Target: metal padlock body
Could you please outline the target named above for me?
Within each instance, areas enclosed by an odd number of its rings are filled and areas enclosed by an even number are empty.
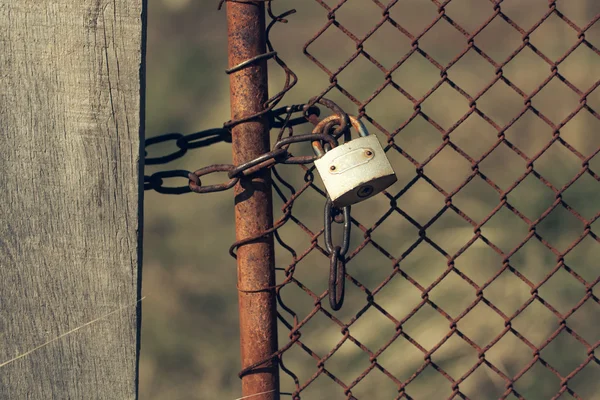
[[[315,165],[322,179],[328,194],[334,206],[340,208],[348,206],[365,200],[384,190],[397,181],[396,175],[383,149],[376,136],[368,134],[363,124],[354,117],[350,117],[353,126],[360,132],[362,136],[351,140],[330,150],[315,161]]]

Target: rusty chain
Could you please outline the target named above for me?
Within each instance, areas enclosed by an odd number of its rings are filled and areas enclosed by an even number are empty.
[[[297,125],[312,122],[316,125],[320,111],[317,107],[304,104],[284,107],[268,112],[272,128],[281,128],[281,133],[271,151],[241,165],[223,164],[217,164],[204,167],[195,171],[177,170],[160,171],[149,176],[144,176],[144,190],[152,190],[163,194],[206,193],[217,192],[232,189],[242,176],[248,176],[263,168],[271,167],[275,164],[306,164],[313,163],[317,156],[294,156],[287,150],[292,143],[311,142],[322,142],[328,144],[329,148],[337,147],[337,139],[349,127],[347,115],[334,103],[326,99],[317,100],[340,115],[342,123],[334,122],[325,126],[331,133],[311,133],[303,135],[291,135],[287,137],[282,137],[285,130]],[[178,149],[171,153],[158,157],[146,157],[145,162],[148,165],[166,164],[182,157],[191,149],[206,147],[219,142],[231,143],[231,135],[230,130],[224,127],[202,131],[187,135],[176,133],[170,133],[147,139],[145,144],[146,148],[162,143],[174,141]],[[217,172],[227,172],[228,182],[203,187],[200,177]],[[173,187],[164,186],[164,180],[177,177],[188,179],[188,185]],[[306,116],[291,118],[293,113],[303,112]],[[225,125],[230,127],[240,122],[227,122]],[[282,118],[283,113],[286,117]]]

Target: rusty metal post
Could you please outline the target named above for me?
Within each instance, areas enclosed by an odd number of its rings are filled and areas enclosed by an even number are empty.
[[[275,285],[273,236],[268,236],[239,247],[237,254],[241,356],[243,369],[267,358],[277,350],[276,300],[274,290],[248,293]],[[230,68],[266,52],[265,29],[265,2],[227,2],[228,46]],[[269,170],[262,170],[251,178],[243,178],[235,188],[236,237],[238,241],[257,235],[271,227],[273,223],[271,179]],[[232,120],[248,117],[262,110],[268,97],[267,70],[266,60],[261,60],[230,75],[230,91]],[[267,117],[236,125],[232,131],[233,163],[238,165],[270,151],[269,129]],[[243,396],[252,396],[252,400],[279,400],[279,387],[278,364],[274,361],[259,367],[242,378]]]

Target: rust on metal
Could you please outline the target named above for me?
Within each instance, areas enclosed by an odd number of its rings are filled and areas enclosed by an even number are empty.
[[[238,183],[239,179],[236,177],[231,177],[229,181],[221,184],[202,186],[200,177],[217,172],[229,172],[233,170],[235,166],[228,164],[215,164],[197,170],[188,174],[189,182],[189,187],[193,192],[200,193],[208,193],[228,190]]]
[[[348,0],[314,1],[321,6],[324,25],[306,42],[303,51],[329,81],[320,94],[303,105],[274,108],[297,81],[296,75],[278,56],[269,41],[269,32],[286,35],[280,27],[295,10],[275,14],[270,0],[228,0],[232,118],[224,127],[233,127],[234,164],[221,169],[240,181],[236,189],[237,240],[230,248],[231,255],[238,258],[243,394],[253,399],[279,399],[277,369],[287,376],[292,400],[308,399],[307,389],[320,379],[337,386],[339,398],[355,399],[361,384],[373,373],[386,376],[397,391],[396,399],[412,398],[412,383],[437,376],[436,386],[447,389],[447,399],[466,398],[475,373],[483,368],[503,383],[499,398],[524,398],[517,386],[535,368],[542,369],[548,382],[556,387],[543,394],[548,398],[586,398],[578,389],[576,379],[596,380],[597,372],[599,340],[578,334],[570,318],[586,305],[600,306],[597,291],[600,273],[583,277],[570,267],[569,254],[585,240],[600,244],[600,233],[593,231],[600,218],[600,210],[586,216],[567,203],[565,192],[583,177],[600,183],[600,175],[591,161],[600,155],[600,146],[595,146],[583,153],[560,131],[581,112],[600,122],[600,113],[592,99],[600,86],[599,79],[586,87],[566,76],[561,66],[577,49],[584,49],[597,60],[600,52],[592,37],[600,21],[599,13],[584,24],[568,19],[557,0],[539,6],[539,19],[522,28],[504,9],[504,0],[481,1],[488,6],[488,14],[469,29],[463,23],[468,19],[452,19],[447,8],[454,0],[430,0],[437,10],[425,26],[409,28],[393,18],[391,8],[411,7],[405,2],[363,1],[380,8],[381,18],[359,36],[335,16]],[[323,230],[311,230],[292,206],[309,191],[328,196],[314,181],[314,168],[303,164],[313,161],[315,156],[293,156],[289,152],[269,152],[268,121],[279,130],[275,150],[307,139],[307,135],[295,135],[292,127],[307,121],[316,126],[320,115],[310,111],[319,103],[343,118],[326,124],[321,131],[332,135],[312,136],[333,148],[336,139],[349,133],[350,122],[345,111],[323,97],[334,91],[356,106],[360,120],[366,120],[387,138],[386,150],[414,165],[415,175],[395,192],[381,194],[390,202],[379,218],[369,223],[353,219],[330,207]],[[541,213],[530,219],[507,200],[526,179],[535,179],[551,190],[555,198]],[[417,221],[398,205],[418,182],[428,184],[444,198],[440,211],[427,220]],[[537,241],[556,257],[555,266],[533,282],[514,267],[515,254],[530,241]],[[579,100],[561,120],[553,122],[535,103],[534,97],[554,80],[560,80]],[[571,179],[556,187],[537,170],[537,161],[554,146],[560,146],[581,164]],[[528,153],[507,139],[506,132],[528,112],[553,132],[544,146]],[[397,142],[416,119],[424,121],[440,134],[441,144],[423,159],[415,160]],[[339,75],[358,58],[381,70],[381,82],[370,96],[358,96],[338,82]],[[442,85],[456,91],[468,104],[463,115],[444,128],[423,106]],[[394,65],[383,66],[363,45],[384,25],[411,43]],[[481,166],[498,147],[505,146],[525,163],[522,172],[505,188],[481,171]],[[449,253],[429,235],[433,225],[448,211],[472,227],[473,233],[463,246]],[[425,93],[415,94],[394,79],[393,74],[408,64],[412,56],[420,56],[439,71],[439,77]],[[425,172],[444,149],[451,150],[471,165],[471,171],[451,188],[444,188]],[[503,71],[524,50],[538,57],[549,70],[544,80],[526,92]],[[323,35],[334,28],[353,42],[355,50],[342,65],[331,70],[311,52],[313,42],[330,40]],[[477,282],[454,264],[476,243],[499,256],[501,266],[485,281]],[[545,238],[538,226],[560,207],[581,223],[580,233],[560,250]],[[479,118],[490,126],[496,135],[486,150],[474,158],[451,135],[472,116]],[[330,290],[315,292],[293,275],[299,263],[313,252],[330,257]],[[371,115],[372,103],[383,91],[394,91],[410,102],[409,112],[392,132]],[[377,243],[372,236],[391,215],[402,215],[419,233],[405,251]],[[489,221],[503,210],[524,223],[528,230],[509,249],[502,249],[483,233]],[[455,200],[473,179],[479,179],[497,193],[497,204],[487,214],[476,219]],[[435,34],[435,25],[444,23],[461,35],[464,45],[451,60],[440,62],[422,46],[423,38]],[[478,102],[499,82],[514,92],[519,106],[510,122],[495,121]],[[469,91],[449,73],[466,55],[475,53],[494,71],[483,87]],[[559,19],[574,40],[571,45],[552,58],[530,40],[550,18]],[[403,263],[419,247],[443,257],[447,265],[428,286],[421,285]],[[499,318],[501,329],[481,345],[458,328],[477,305],[487,305],[490,315]],[[496,60],[479,43],[479,34],[495,22],[501,22],[521,38],[510,53]],[[552,331],[535,343],[523,336],[514,322],[535,302],[557,322]],[[542,294],[543,286],[560,271],[583,289],[578,301],[559,311]],[[391,267],[379,283],[368,286],[360,281],[354,266],[360,253],[368,247],[388,259]],[[450,314],[447,303],[430,295],[451,273],[466,284],[475,296],[458,312]],[[503,274],[521,281],[528,292],[515,309],[506,314],[490,297],[488,288],[499,283]],[[379,300],[391,281],[401,279],[421,296],[415,307],[397,314],[385,309]],[[427,344],[407,333],[406,325],[423,309],[431,310],[449,326],[434,342]],[[386,340],[372,344],[360,342],[354,326],[372,311],[380,313],[396,330]],[[491,348],[508,336],[530,349],[526,362],[509,372],[493,360]],[[288,285],[298,288],[297,293],[314,306],[301,317],[280,296],[279,319],[290,339],[276,347],[275,294]],[[441,349],[457,337],[479,355],[458,373],[435,361]],[[550,344],[562,335],[577,345],[582,360],[561,372],[547,360]],[[423,359],[401,374],[381,363],[382,354],[388,354],[397,339],[409,344]],[[340,341],[329,349],[317,349],[301,335],[310,331],[315,318],[325,318],[341,332]],[[353,374],[338,374],[330,360],[344,344],[351,344],[357,354],[368,358],[368,365]],[[364,292],[364,301],[354,314],[342,319],[326,307],[328,294],[333,311],[343,301],[344,274],[350,290]],[[280,65],[286,77],[282,90],[267,100],[266,58]],[[314,374],[301,377],[294,368],[281,360],[292,347],[303,353],[314,362]],[[332,221],[354,224],[358,243],[335,245],[331,239]],[[277,283],[273,278],[273,236],[293,260],[283,271],[286,277]],[[186,171],[177,170],[145,177],[145,188],[175,193],[186,188],[162,187],[163,179],[186,177]],[[276,232],[287,223],[293,224],[311,241],[307,248],[295,249]],[[278,173],[279,164],[298,164],[297,171],[304,176],[304,183],[291,184]],[[280,218],[273,223],[271,209],[271,187],[281,201]],[[182,149],[172,154],[150,160],[154,163],[169,161],[183,155]],[[153,142],[174,141],[185,150],[185,141],[177,134]],[[190,176],[191,186],[201,187],[200,178],[205,168]],[[292,112],[304,111],[303,118],[290,119]],[[271,21],[265,26],[264,6]],[[227,140],[226,135],[217,134],[214,140]],[[300,7],[309,2],[296,2]]]
[[[261,290],[275,285],[274,255],[273,235],[264,235],[239,246],[237,251],[241,356],[242,367],[246,368],[269,357],[277,351],[276,290]],[[254,174],[241,178],[235,189],[235,205],[236,239],[240,241],[260,235],[273,227],[272,196],[270,170],[263,168]],[[228,50],[230,67],[234,67],[267,53],[265,39],[265,7],[263,2],[227,2]],[[267,70],[267,59],[260,59],[230,74],[230,95],[232,120],[237,121],[262,112],[268,99]],[[265,114],[232,127],[233,164],[239,165],[255,159],[270,151],[269,122]],[[253,400],[279,400],[279,366],[275,357],[242,376],[242,396],[252,396]]]

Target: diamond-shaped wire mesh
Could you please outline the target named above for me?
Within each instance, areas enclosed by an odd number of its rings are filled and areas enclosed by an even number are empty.
[[[600,10],[594,1],[447,0],[443,1],[314,0],[292,4],[301,13],[308,10],[315,33],[302,48],[311,65],[302,65],[321,95],[335,100],[350,114],[356,113],[381,140],[400,180],[384,193],[353,208],[353,234],[347,262],[347,299],[341,311],[333,312],[327,303],[327,252],[323,244],[322,216],[313,206],[324,203],[324,190],[314,168],[275,169],[275,182],[285,223],[277,232],[279,282],[288,282],[278,290],[281,388],[297,399],[346,398],[391,399],[486,398],[599,398],[600,361],[595,352],[600,343],[598,283],[600,279],[600,240],[595,232],[600,211],[599,161],[600,143]],[[276,48],[284,46],[286,25],[278,25],[270,34]]]

